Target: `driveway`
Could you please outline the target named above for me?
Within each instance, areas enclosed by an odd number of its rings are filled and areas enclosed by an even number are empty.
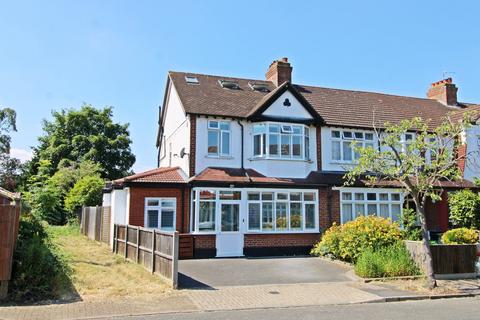
[[[179,283],[181,288],[212,288],[228,286],[266,285],[277,284],[313,283],[350,281],[353,279],[346,274],[351,270],[349,267],[314,257],[270,257],[266,258],[243,258],[221,259],[181,260],[179,263]]]

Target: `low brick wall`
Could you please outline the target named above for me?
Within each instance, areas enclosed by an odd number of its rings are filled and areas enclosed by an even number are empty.
[[[432,254],[434,274],[442,276],[451,275],[455,277],[466,276],[474,276],[476,272],[475,264],[477,260],[477,250],[476,245],[446,245],[441,244],[437,245],[431,245],[430,247]],[[425,270],[425,256],[421,241],[405,241],[406,246],[413,259],[422,270]]]

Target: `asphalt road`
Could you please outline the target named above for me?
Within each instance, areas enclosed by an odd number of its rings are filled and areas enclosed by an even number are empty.
[[[221,319],[270,319],[274,320],[309,319],[316,320],[320,319],[339,320],[349,319],[362,320],[382,319],[395,320],[415,319],[428,320],[454,320],[480,319],[480,297],[473,298],[431,300],[364,304],[313,307],[291,308],[263,309],[219,312],[209,312],[155,315],[118,318],[113,319],[134,320],[138,320],[142,319],[151,320],[176,319],[174,320],[187,319],[206,319],[210,320]]]

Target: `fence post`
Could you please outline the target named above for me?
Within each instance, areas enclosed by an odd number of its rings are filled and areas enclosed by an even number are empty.
[[[151,273],[153,274],[155,271],[155,259],[156,241],[156,233],[154,228],[152,231],[152,262]]]
[[[127,258],[128,254],[128,225],[126,225],[125,230],[125,248],[124,253],[125,259]]]
[[[174,289],[177,289],[178,285],[178,265],[179,245],[179,235],[178,231],[173,232],[172,246],[173,244],[172,251],[172,285]]]
[[[136,245],[137,243],[136,252],[136,261],[138,264],[139,260],[139,249],[140,245],[139,241],[140,237],[140,230],[138,226],[136,228],[137,233],[136,236]]]
[[[113,246],[112,248],[114,253],[117,253],[116,244],[117,243],[116,236],[116,232],[117,226],[118,225],[114,224],[113,233]]]

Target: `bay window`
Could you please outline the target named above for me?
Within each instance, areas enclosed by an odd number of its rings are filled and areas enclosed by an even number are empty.
[[[309,160],[309,145],[310,144],[309,127],[302,125],[271,123],[260,123],[253,126],[253,155],[256,157],[290,159]]]
[[[215,156],[230,156],[230,135],[231,137],[230,128],[230,122],[226,121],[219,121],[210,120],[208,123],[208,155]]]
[[[331,131],[331,160],[339,162],[352,162],[355,160],[359,159],[360,155],[355,149],[359,147],[366,148],[370,147],[375,148],[374,132],[354,130],[339,130],[335,129]]]
[[[176,198],[145,198],[145,210],[144,225],[148,228],[161,229],[159,230],[171,231],[175,230],[176,203]]]
[[[403,195],[397,191],[383,189],[379,190],[371,189],[367,190],[363,189],[347,189],[341,191],[341,222],[344,223],[355,219],[360,216],[370,215],[374,215],[392,220],[393,221],[399,221],[401,217],[403,199]]]

